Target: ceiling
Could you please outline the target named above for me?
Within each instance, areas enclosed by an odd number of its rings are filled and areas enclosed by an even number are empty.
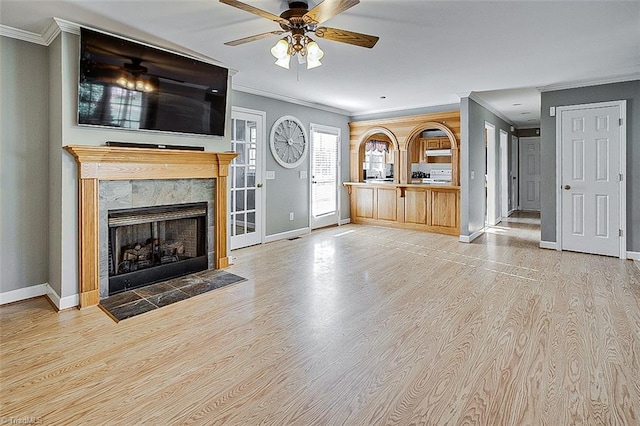
[[[276,66],[270,51],[278,36],[234,47],[224,46],[224,42],[280,28],[276,23],[212,0],[66,0],[0,0],[0,25],[41,35],[54,17],[179,51],[211,58],[236,71],[232,81],[235,89],[340,111],[354,116],[459,103],[460,96],[472,95],[519,127],[536,127],[540,119],[540,88],[577,86],[595,83],[640,78],[640,1],[482,1],[366,0],[322,24],[327,26],[380,36],[380,40],[373,50],[316,38],[325,53],[322,67],[309,70],[292,60],[290,71]],[[288,2],[281,0],[244,0],[248,4],[278,15],[287,8]],[[319,4],[319,0],[309,0],[309,7]]]

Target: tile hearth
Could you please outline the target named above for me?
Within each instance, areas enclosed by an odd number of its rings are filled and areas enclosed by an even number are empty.
[[[120,293],[101,300],[99,306],[104,311],[117,322],[180,301],[232,284],[246,281],[245,278],[220,270],[208,270]]]

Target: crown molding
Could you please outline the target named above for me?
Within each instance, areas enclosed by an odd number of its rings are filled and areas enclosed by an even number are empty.
[[[324,105],[310,102],[291,97],[244,86],[233,84],[231,89],[241,92],[255,95],[286,102],[298,105],[312,108],[346,116],[351,116],[350,112],[345,110]]]
[[[53,17],[47,26],[41,34],[36,33],[15,28],[4,25],[0,25],[0,35],[28,42],[45,46],[49,46],[61,32],[65,32],[79,35],[80,31],[80,27],[78,24],[58,18]]]
[[[585,80],[553,84],[545,86],[539,87],[538,88],[541,92],[545,92],[593,86],[631,81],[640,80],[640,73],[634,73],[630,74],[622,75],[597,79]]]
[[[0,24],[0,36],[2,36],[28,42],[45,46],[48,46],[50,42],[48,44],[40,34],[35,33],[15,28]]]
[[[484,100],[477,95],[476,92],[471,92],[468,97],[504,121],[511,126],[516,128],[520,128],[514,124],[511,119],[507,118],[505,115],[498,111],[489,104]]]

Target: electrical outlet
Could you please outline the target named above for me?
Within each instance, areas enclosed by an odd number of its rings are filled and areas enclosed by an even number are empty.
[[[289,220],[292,221],[294,220],[294,212],[290,212],[289,216]]]
[[[474,180],[475,176],[475,172],[472,170],[470,175],[470,179],[473,180]]]

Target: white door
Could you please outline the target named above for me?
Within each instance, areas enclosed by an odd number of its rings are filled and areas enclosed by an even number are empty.
[[[509,175],[510,175],[510,200],[509,207],[510,211],[515,211],[518,207],[518,178],[519,174],[518,167],[518,152],[519,142],[517,136],[512,136],[511,148],[510,153],[510,161],[511,163]]]
[[[340,129],[326,126],[311,123],[311,216],[310,221],[312,229],[339,224],[339,204],[338,199],[340,177],[339,172],[339,162]]]
[[[561,228],[561,249],[612,256],[621,256],[621,208],[621,174],[624,169],[621,153],[621,106],[607,106],[576,109],[560,109],[561,153]]]
[[[522,137],[520,140],[520,192],[519,197],[521,210],[525,210],[540,211],[540,137]]]
[[[264,153],[264,113],[242,109],[233,107],[232,110],[231,149],[239,154],[230,165],[230,240],[231,250],[261,243],[263,239],[263,216],[262,161]]]

